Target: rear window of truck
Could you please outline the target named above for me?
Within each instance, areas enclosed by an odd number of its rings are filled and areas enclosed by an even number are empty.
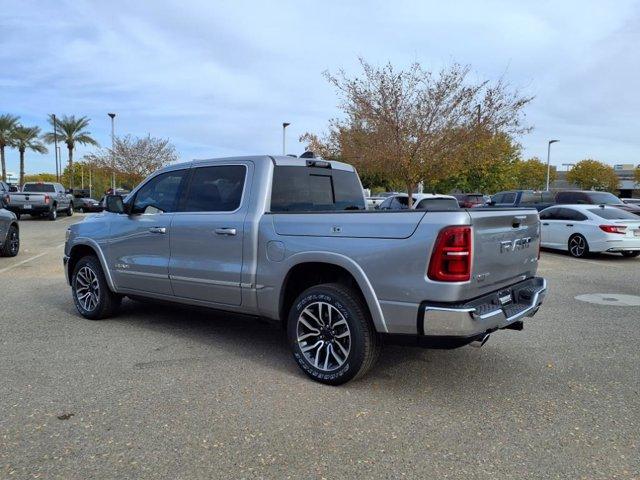
[[[276,166],[274,170],[271,201],[271,212],[280,212],[336,211],[344,210],[365,210],[366,208],[362,189],[356,173],[342,170],[301,166]]]
[[[50,184],[26,184],[23,189],[23,192],[55,192],[55,190],[54,185]]]

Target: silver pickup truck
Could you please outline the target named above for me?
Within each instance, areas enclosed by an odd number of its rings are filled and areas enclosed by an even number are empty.
[[[282,322],[294,358],[303,371],[316,381],[336,385],[362,375],[373,365],[383,340],[436,348],[454,348],[472,343],[482,345],[490,333],[507,328],[521,330],[523,318],[535,315],[547,291],[544,278],[536,277],[540,236],[538,213],[533,209],[406,210],[366,211],[362,187],[355,170],[347,164],[317,159],[257,156],[197,161],[174,165],[154,173],[126,197],[107,196],[107,210],[69,228],[63,263],[77,311],[88,319],[101,319],[114,314],[123,296],[150,298],[253,315]]]
[[[60,183],[50,182],[29,182],[24,184],[23,188],[21,192],[11,192],[6,197],[6,209],[15,213],[18,218],[23,214],[28,214],[34,217],[46,216],[51,220],[56,220],[60,212],[66,213],[68,216],[72,216],[74,212],[72,195],[66,193],[65,189]]]

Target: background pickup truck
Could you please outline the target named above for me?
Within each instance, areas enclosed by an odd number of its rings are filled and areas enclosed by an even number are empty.
[[[383,340],[440,348],[484,343],[490,333],[505,328],[522,329],[522,318],[535,315],[546,292],[545,280],[536,276],[540,236],[538,213],[535,209],[404,210],[366,211],[362,187],[354,168],[344,163],[301,158],[259,156],[200,161],[173,165],[153,174],[126,197],[108,195],[106,212],[69,227],[64,263],[76,309],[88,319],[106,318],[115,312],[123,296],[150,298],[255,315],[283,323],[294,358],[305,374],[322,383],[339,384],[363,374],[373,365]]]
[[[533,208],[540,211],[554,204],[555,204],[555,196],[553,192],[547,191],[519,190],[500,192],[493,195],[489,203],[489,207],[514,208]]]
[[[45,215],[51,220],[56,220],[59,212],[64,212],[69,216],[73,215],[74,211],[72,200],[72,195],[67,194],[63,186],[59,183],[45,182],[25,183],[22,192],[13,192],[8,194],[5,201],[6,209],[15,213],[18,218],[23,214],[28,214],[33,217],[37,217]]]

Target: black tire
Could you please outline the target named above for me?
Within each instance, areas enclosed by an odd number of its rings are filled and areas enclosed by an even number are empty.
[[[587,241],[585,237],[579,234],[574,234],[569,238],[568,245],[568,250],[570,255],[576,258],[586,258],[589,254],[589,246]]]
[[[84,214],[85,212],[85,211],[84,207],[80,207],[80,208],[79,212]]]
[[[19,213],[15,213],[17,220],[20,220],[21,216],[21,214]]]
[[[57,205],[55,204],[53,205],[52,205],[51,209],[48,214],[48,219],[52,221],[55,221],[57,218]]]
[[[623,251],[621,253],[623,257],[631,258],[640,256],[640,251]]]
[[[6,240],[3,246],[0,250],[0,256],[5,257],[15,257],[19,252],[20,243],[19,232],[18,228],[14,225],[11,225],[7,232]]]
[[[72,295],[77,311],[84,317],[91,320],[99,320],[115,315],[120,305],[122,300],[121,296],[114,293],[110,290],[106,280],[99,260],[93,254],[80,259],[75,266],[72,275]],[[82,291],[87,289],[81,282],[94,284],[91,282],[87,282],[87,268],[95,277],[95,281],[98,287],[90,289],[92,295],[94,295],[95,305],[87,305],[80,300],[78,290]]]
[[[380,341],[367,309],[357,293],[347,286],[340,284],[322,284],[310,288],[301,293],[293,304],[288,315],[287,328],[288,342],[294,358],[301,369],[312,379],[321,383],[332,385],[338,385],[363,376],[373,365],[377,359],[380,349]],[[312,324],[320,327],[311,329],[305,335],[311,334],[310,341],[299,342],[299,328],[307,329],[298,321],[308,307],[314,308],[319,305],[326,310],[324,317],[321,309],[319,317],[323,327],[318,323]],[[311,357],[315,351],[315,364],[302,349],[311,342],[324,342],[315,350],[306,349]],[[326,305],[331,307],[334,328],[327,327],[330,308]],[[330,365],[327,359],[322,367],[318,365],[318,356],[332,360]],[[345,343],[344,331],[348,331],[348,344]],[[306,313],[304,318],[309,322],[312,318]],[[322,333],[315,335],[312,330],[320,332],[322,327]],[[345,358],[342,364],[338,362],[341,357]],[[338,356],[334,357],[333,348]],[[347,354],[343,355],[348,345]],[[342,342],[339,346],[336,342]],[[336,315],[339,320],[335,321]]]
[[[69,207],[65,212],[68,217],[71,217],[74,213],[73,203],[72,205],[71,203]]]

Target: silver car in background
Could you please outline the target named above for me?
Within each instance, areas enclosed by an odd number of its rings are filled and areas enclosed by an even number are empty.
[[[19,252],[20,245],[19,226],[16,215],[9,211],[3,208],[4,200],[0,197],[0,256],[5,257],[15,257]]]

